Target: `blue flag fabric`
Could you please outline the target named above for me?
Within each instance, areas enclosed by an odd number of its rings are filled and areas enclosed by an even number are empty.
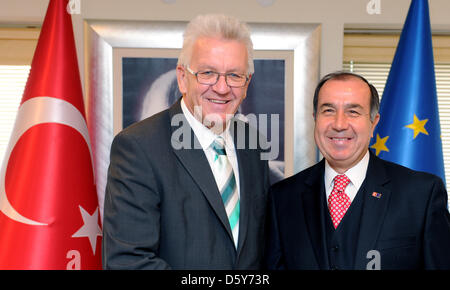
[[[429,10],[427,0],[412,0],[396,51],[384,91],[380,107],[380,121],[374,133],[370,147],[376,155],[383,159],[397,163],[415,170],[429,172],[441,177],[445,183],[445,178],[436,88]]]

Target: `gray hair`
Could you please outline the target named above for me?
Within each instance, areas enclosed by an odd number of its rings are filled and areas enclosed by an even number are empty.
[[[192,54],[192,48],[196,40],[201,37],[205,37],[220,38],[228,40],[235,40],[244,43],[247,49],[248,58],[247,71],[248,74],[254,74],[253,51],[253,44],[250,35],[250,28],[243,22],[234,17],[221,14],[208,14],[206,15],[200,15],[189,22],[183,36],[184,39],[183,46],[178,59],[178,65],[184,66],[188,66],[190,62]]]
[[[371,121],[374,121],[375,117],[378,113],[380,104],[379,97],[378,93],[375,87],[370,83],[362,76],[358,74],[346,71],[335,71],[337,72],[330,73],[323,77],[319,82],[315,90],[313,101],[314,117],[316,116],[318,103],[318,97],[320,90],[325,83],[330,80],[339,80],[343,81],[347,80],[351,78],[356,78],[361,80],[369,86],[370,92],[370,115]]]

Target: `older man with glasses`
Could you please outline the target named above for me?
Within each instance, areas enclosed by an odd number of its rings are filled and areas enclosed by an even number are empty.
[[[248,27],[237,19],[222,15],[206,15],[197,17],[189,23],[184,35],[184,42],[176,70],[178,85],[183,97],[168,109],[125,129],[113,140],[104,207],[103,248],[103,266],[107,269],[259,269],[262,263],[265,229],[265,216],[269,183],[267,161],[261,160],[261,150],[235,144],[249,144],[249,136],[257,136],[248,125],[232,117],[244,99],[253,70],[253,49]],[[181,125],[189,129],[182,134],[175,134]]]

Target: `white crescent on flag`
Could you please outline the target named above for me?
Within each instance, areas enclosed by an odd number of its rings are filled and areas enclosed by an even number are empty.
[[[78,131],[83,137],[89,149],[91,156],[91,163],[93,162],[91,149],[86,122],[82,114],[70,103],[61,99],[50,97],[34,97],[23,103],[19,108],[15,124],[5,155],[1,170],[0,179],[0,211],[13,220],[25,224],[42,226],[47,224],[32,220],[25,217],[15,210],[8,200],[5,187],[6,170],[11,153],[19,139],[25,132],[34,126],[45,123],[57,123],[69,126]]]

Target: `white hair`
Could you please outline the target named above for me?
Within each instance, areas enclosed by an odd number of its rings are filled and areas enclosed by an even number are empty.
[[[221,14],[208,14],[206,15],[200,15],[189,22],[183,36],[184,40],[182,49],[178,59],[178,65],[188,66],[190,62],[192,54],[192,48],[196,40],[201,37],[219,38],[229,40],[235,40],[244,43],[247,49],[248,60],[247,69],[248,74],[254,74],[253,51],[253,44],[250,35],[250,28],[243,22],[234,17]]]

